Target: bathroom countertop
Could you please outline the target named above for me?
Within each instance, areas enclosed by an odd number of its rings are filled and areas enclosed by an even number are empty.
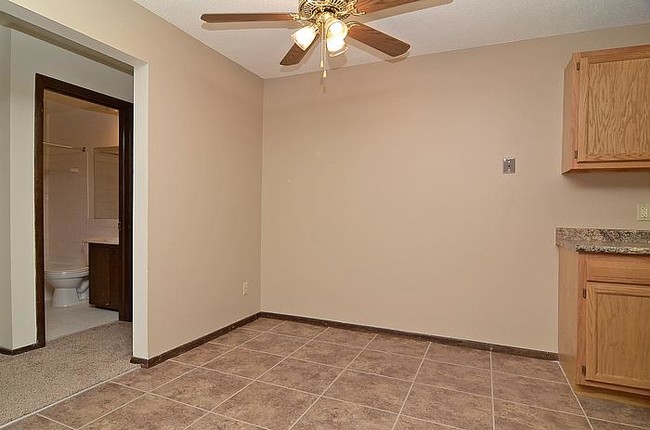
[[[650,230],[599,229],[587,228],[563,228],[556,228],[556,245],[579,252],[621,254],[650,255]]]
[[[84,239],[84,242],[89,243],[107,244],[118,245],[119,243],[119,238],[115,237],[97,237],[93,238],[90,238]]]

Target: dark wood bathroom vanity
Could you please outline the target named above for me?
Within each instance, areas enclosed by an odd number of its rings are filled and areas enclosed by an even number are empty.
[[[122,288],[122,278],[121,269],[122,263],[121,246],[116,244],[94,243],[89,243],[89,275],[90,285],[89,300],[90,304],[102,308],[118,311],[120,311],[122,300],[121,294]]]

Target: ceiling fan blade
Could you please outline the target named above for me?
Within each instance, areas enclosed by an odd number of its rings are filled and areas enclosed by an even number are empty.
[[[294,44],[287,53],[280,63],[281,65],[286,66],[296,65],[299,64],[315,43],[318,38],[317,36],[312,43],[308,46],[306,50],[302,50],[298,45]]]
[[[422,2],[424,7],[432,7],[450,3],[454,0],[422,1],[424,0],[357,0],[356,7],[358,11],[368,14],[400,6],[403,6],[418,2]]]
[[[241,14],[237,13],[228,13],[224,14],[203,14],[200,19],[207,23],[221,23],[244,22],[255,22],[259,21],[263,22],[276,21],[292,21],[294,17],[289,13],[245,13]]]
[[[394,7],[416,2],[421,0],[357,0],[356,6],[359,11],[367,13],[371,13]]]
[[[360,23],[355,23],[350,26],[348,33],[348,36],[380,51],[392,57],[396,57],[406,53],[410,49],[410,45],[387,34]]]

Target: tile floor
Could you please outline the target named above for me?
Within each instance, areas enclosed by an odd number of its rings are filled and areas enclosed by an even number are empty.
[[[119,313],[116,311],[101,309],[90,305],[87,302],[72,306],[63,308],[56,308],[52,307],[50,302],[46,302],[45,310],[46,324],[46,342],[70,334],[75,333],[113,322],[118,321]]]
[[[318,429],[438,430],[453,429],[542,429],[629,430],[650,428],[650,409],[587,398],[576,399],[557,363],[388,336],[262,318],[151,369],[137,369],[45,409],[14,424],[7,429],[189,429],[193,430]]]

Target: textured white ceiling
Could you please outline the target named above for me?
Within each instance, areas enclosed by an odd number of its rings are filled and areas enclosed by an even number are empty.
[[[455,0],[451,3],[374,20],[364,19],[369,25],[403,40],[412,46],[408,56],[413,56],[528,39],[539,37],[650,22],[650,0]],[[298,0],[135,0],[140,4],[227,57],[263,78],[271,78],[318,70],[318,50],[313,50],[299,66],[283,67],[278,64],[292,44],[290,35],[297,28],[295,23],[264,24],[203,24],[199,17],[203,13],[216,13],[297,12]],[[381,61],[387,57],[354,41],[345,54],[332,60],[331,67],[341,67]],[[421,5],[440,3],[440,0],[421,0]]]

